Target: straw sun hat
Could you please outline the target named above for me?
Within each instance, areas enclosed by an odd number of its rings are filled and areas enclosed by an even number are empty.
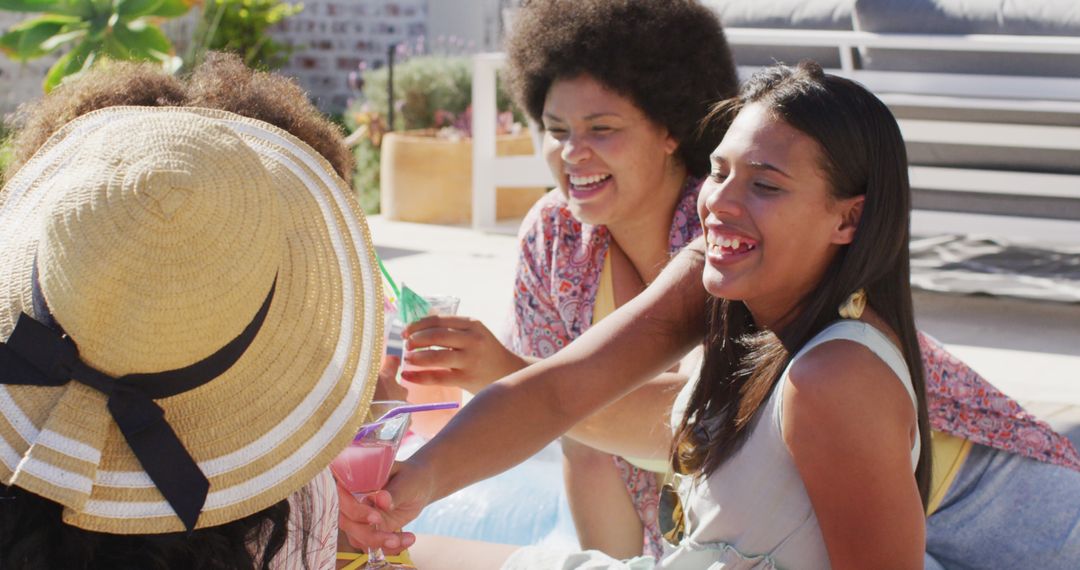
[[[66,125],[16,174],[0,196],[0,339],[7,339],[0,348],[0,483],[15,485],[64,505],[63,521],[83,529],[122,534],[162,533],[223,524],[276,504],[314,478],[355,433],[373,395],[382,343],[382,297],[368,228],[346,185],[315,151],[288,133],[262,122],[219,111],[184,108],[114,107],[90,113]]]

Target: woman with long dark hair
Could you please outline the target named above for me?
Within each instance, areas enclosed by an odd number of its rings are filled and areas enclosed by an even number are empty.
[[[903,142],[893,116],[877,98],[853,82],[825,74],[813,63],[793,68],[776,66],[754,76],[736,99],[717,108],[714,119],[730,127],[712,156],[713,169],[697,203],[707,242],[702,283],[714,298],[701,376],[689,382],[672,410],[672,463],[681,476],[673,494],[680,504],[660,516],[670,544],[658,564],[662,567],[705,567],[719,562],[747,568],[819,568],[916,567],[922,564],[929,469],[927,415],[908,281],[907,239],[910,198]],[[383,515],[391,528],[415,516],[421,507],[461,486],[510,466],[594,411],[670,365],[672,354],[693,345],[695,333],[659,312],[631,321],[624,316],[658,301],[652,287],[559,354],[511,376],[482,392],[438,437],[403,464],[388,488],[396,507]],[[650,568],[651,557],[619,562],[595,552],[563,553],[531,547],[514,552],[506,567],[572,567],[598,563]],[[658,281],[659,288],[688,278],[679,261]],[[587,386],[574,379],[592,377]]]
[[[903,142],[892,116],[882,103],[851,81],[823,75],[814,65],[795,69],[771,68],[746,84],[739,98],[718,106],[716,115],[733,126],[715,153],[712,179],[702,193],[700,208],[708,245],[703,282],[713,298],[701,377],[690,393],[675,435],[675,463],[679,471],[696,475],[686,516],[706,521],[721,506],[741,513],[735,526],[751,530],[757,522],[777,539],[771,545],[756,536],[743,554],[766,555],[785,567],[866,567],[881,567],[886,560],[901,568],[917,566],[923,541],[922,508],[928,497],[930,467],[929,435],[924,386],[912,310],[907,249],[910,199]],[[817,517],[828,551],[816,547]],[[819,185],[826,190],[823,204],[811,189]]]

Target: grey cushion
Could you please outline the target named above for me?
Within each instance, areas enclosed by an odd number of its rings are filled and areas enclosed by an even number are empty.
[[[1080,102],[1018,100],[960,97],[951,96],[893,93],[878,93],[879,97],[887,104],[898,119],[917,119],[951,121],[1080,127]]]
[[[1034,101],[980,100],[966,98],[894,94],[882,94],[881,98],[899,120],[908,119],[1027,125],[1042,125],[1080,127],[1080,103],[1068,102]],[[1080,174],[1080,165],[1075,150],[1064,150],[1040,148],[1029,148],[1020,143],[1013,147],[935,143],[908,139],[906,143],[909,162],[915,165],[1071,174]]]
[[[906,146],[910,165],[1029,172],[1038,172],[1068,174],[1080,174],[1080,165],[1076,160],[1076,151],[1066,150],[1035,149],[1020,147],[993,147],[915,142],[908,142]]]
[[[828,30],[852,30],[852,16],[855,0],[703,0],[702,3],[716,12],[725,28],[823,29]],[[816,60],[826,67],[839,67],[839,51],[833,48],[756,46],[733,46],[733,54],[737,65],[769,65],[777,61],[792,64],[804,59]]]
[[[1055,35],[1080,37],[1080,3],[1072,0],[856,0],[853,19],[855,30],[884,33],[965,34]],[[1046,54],[972,53],[871,48],[860,51],[865,69],[880,70],[1062,77],[1080,76],[1080,55]]]
[[[853,7],[856,0],[772,0],[768,1],[754,0],[704,0],[702,4],[712,9],[719,17],[725,26],[756,28],[783,28],[806,29],[851,30]]]
[[[895,94],[880,94],[898,119],[908,119],[1027,125],[1040,125],[1080,127],[1080,103],[1044,101],[1015,101]],[[909,163],[917,165],[1076,174],[1080,174],[1080,163],[1074,150],[1062,150],[1039,148],[1028,148],[1021,144],[1011,147],[947,144],[908,140],[907,145]]]

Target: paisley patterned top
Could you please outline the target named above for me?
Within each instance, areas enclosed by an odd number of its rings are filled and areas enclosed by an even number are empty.
[[[520,255],[515,280],[513,321],[510,331],[509,348],[515,352],[526,356],[545,357],[552,355],[586,330],[592,323],[594,303],[611,235],[604,226],[585,224],[572,217],[565,198],[559,191],[551,191],[536,203],[523,221],[519,235]],[[669,251],[673,255],[702,233],[696,209],[697,195],[702,183],[701,179],[690,178],[685,184],[676,207],[669,234]]]
[[[1080,471],[1080,457],[1070,441],[1056,432],[1047,424],[1026,411],[1014,400],[1004,394],[944,348],[936,339],[920,332],[918,339],[923,362],[929,417],[932,429],[967,439],[975,443],[1075,470]]]
[[[611,235],[605,227],[581,223],[571,216],[564,195],[553,190],[539,200],[524,219],[519,237],[521,252],[515,279],[514,302],[508,347],[513,351],[526,356],[549,357],[581,334],[592,324],[594,304]],[[655,475],[640,469],[619,458],[614,458],[639,517],[645,524],[644,553],[658,558],[662,552],[662,540],[656,523],[659,493]],[[695,202],[702,180],[690,178],[684,185],[676,206],[669,235],[669,251],[673,255],[701,233]]]

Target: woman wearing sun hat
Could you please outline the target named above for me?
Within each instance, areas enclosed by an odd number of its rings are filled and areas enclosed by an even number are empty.
[[[336,494],[326,466],[356,430],[372,396],[381,350],[381,295],[367,226],[347,187],[320,154],[282,129],[228,112],[193,108],[111,107],[83,115],[61,128],[11,177],[0,198],[0,380],[0,480],[6,487],[0,514],[0,564],[4,567],[163,567],[332,567],[336,522]]]

